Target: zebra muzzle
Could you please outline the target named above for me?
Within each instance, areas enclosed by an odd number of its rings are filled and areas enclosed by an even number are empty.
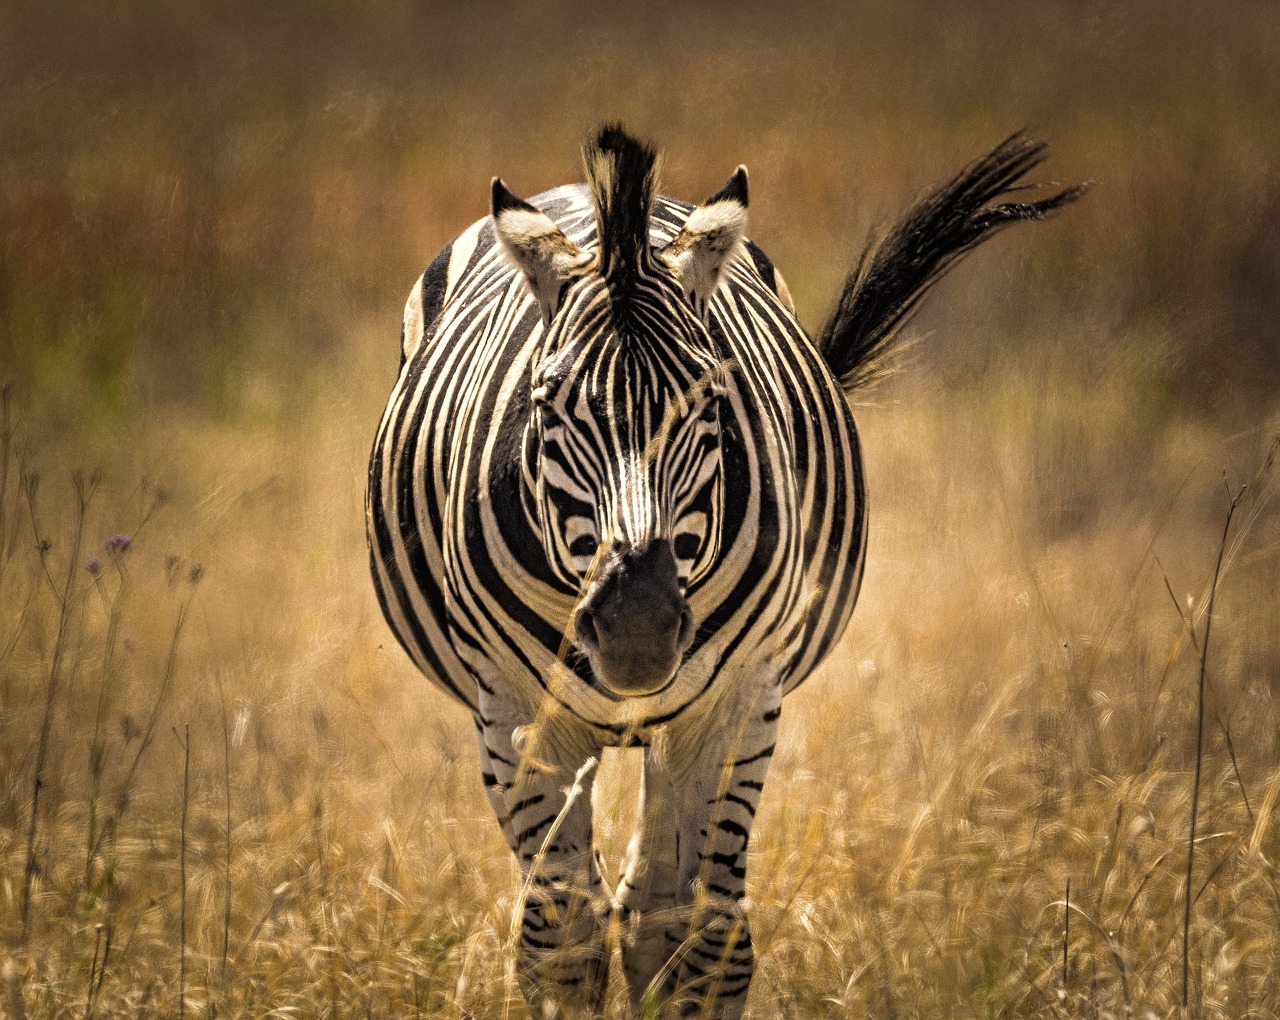
[[[644,546],[625,549],[614,555],[602,575],[593,583],[577,610],[574,626],[577,643],[587,653],[599,682],[615,693],[626,696],[641,696],[659,692],[672,681],[695,635],[694,617],[681,589],[671,542],[659,539]]]

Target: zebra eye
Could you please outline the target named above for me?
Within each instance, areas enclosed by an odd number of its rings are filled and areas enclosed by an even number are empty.
[[[689,561],[695,558],[701,543],[701,537],[695,534],[686,533],[675,536],[673,543],[673,551],[675,558],[679,561]]]
[[[595,537],[589,534],[581,534],[569,546],[569,553],[574,558],[594,556],[599,544]]]
[[[711,400],[703,409],[699,417],[701,421],[709,423],[717,422],[719,415],[719,400]]]
[[[574,514],[563,521],[563,541],[575,570],[582,572],[588,570],[598,547],[597,529],[593,520],[587,516]]]
[[[558,413],[549,405],[545,404],[539,404],[538,407],[541,424],[544,429],[549,429],[557,426],[561,423]]]

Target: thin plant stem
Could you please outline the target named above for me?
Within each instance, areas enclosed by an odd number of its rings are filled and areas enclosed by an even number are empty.
[[[95,876],[96,851],[98,847],[98,807],[107,758],[107,747],[104,735],[105,722],[110,705],[114,674],[114,655],[123,615],[123,604],[128,584],[128,574],[120,558],[115,557],[119,578],[119,585],[109,604],[107,633],[105,639],[101,681],[95,719],[94,732],[89,751],[89,762],[92,781],[88,809],[85,869],[83,883],[85,894],[92,896]]]
[[[93,1007],[93,990],[95,982],[103,931],[103,926],[100,924],[95,926],[95,944],[86,993],[85,1020],[89,1020]]]
[[[137,749],[119,789],[117,804],[107,825],[99,831],[92,853],[96,856],[105,837],[114,830],[116,824],[122,816],[128,804],[134,778],[146,752],[150,747],[159,718],[169,693],[176,670],[178,649],[193,595],[185,602],[180,604],[171,639],[160,690],[152,706]]]
[[[1248,793],[1243,779],[1240,772],[1230,727],[1228,720],[1223,717],[1221,702],[1215,689],[1214,694],[1215,714],[1222,730],[1232,767],[1233,774],[1249,819],[1251,828],[1255,823],[1255,815],[1249,800]]]
[[[220,672],[215,675],[220,704],[224,743],[224,775],[225,809],[224,831],[225,869],[222,955],[219,976],[219,983],[225,985],[227,963],[229,952],[229,933],[232,910],[232,820],[231,805],[230,760],[231,740],[225,693]]]
[[[1066,909],[1076,912],[1097,934],[1110,952],[1120,980],[1125,1016],[1132,1016],[1132,1001],[1129,983],[1128,968],[1125,963],[1120,947],[1110,931],[1078,906],[1065,905]],[[1096,981],[1096,961],[1093,961],[1094,972]]]
[[[1243,488],[1230,501],[1225,520],[1213,576],[1210,586],[1203,639],[1200,644],[1200,656],[1197,707],[1197,728],[1185,884],[1182,957],[1182,1006],[1185,1011],[1189,1003],[1189,932],[1193,902],[1191,891],[1194,863],[1199,794],[1202,764],[1207,666],[1207,660],[1214,606],[1223,559],[1233,515],[1244,492]]]
[[[45,767],[54,712],[72,615],[76,601],[73,596],[88,509],[96,483],[92,479],[88,482],[77,473],[73,478],[77,496],[77,515],[71,554],[68,558],[66,580],[61,590],[53,589],[59,604],[59,619],[45,692],[44,712],[36,752],[21,901],[21,919],[24,942],[30,937],[32,887],[38,867],[35,852],[38,830],[40,799],[45,780]],[[47,562],[48,543],[40,536],[36,508],[36,477],[28,476],[26,486],[27,504],[35,537],[46,576],[53,583]]]
[[[98,928],[99,932],[105,927],[105,942],[102,949],[101,960],[97,963],[96,976],[91,972],[89,995],[86,1005],[85,1020],[91,1020],[99,997],[105,977],[110,952],[112,945],[113,931],[112,924],[108,923]],[[95,957],[97,947],[95,943]]]

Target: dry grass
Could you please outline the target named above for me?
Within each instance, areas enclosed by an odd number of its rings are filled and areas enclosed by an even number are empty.
[[[529,13],[496,5],[469,19],[419,15],[391,2],[359,20],[338,5],[254,22],[248,7],[197,21],[161,6],[0,17],[0,382],[8,383],[0,481],[0,960],[4,1009],[31,1017],[176,1015],[217,1016],[522,1016],[504,976],[506,934],[520,882],[479,787],[469,720],[416,676],[382,624],[366,573],[361,500],[366,451],[396,364],[395,326],[407,286],[438,247],[482,211],[492,173],[528,194],[574,176],[578,137],[596,120],[618,115],[668,148],[667,191],[692,199],[711,192],[739,160],[752,166],[753,232],[784,270],[806,321],[817,326],[864,234],[921,188],[1025,122],[1055,140],[1051,174],[1100,184],[1055,223],[1004,236],[944,284],[914,328],[929,341],[859,414],[873,500],[869,571],[853,626],[833,661],[786,705],[783,740],[753,842],[751,893],[759,959],[754,1016],[1175,1016],[1180,1008],[1184,895],[1203,616],[1228,499],[1262,464],[1280,422],[1280,168],[1273,157],[1280,26],[1266,5],[1114,7],[763,8],[705,17],[662,5],[602,22],[583,5],[552,1]],[[1190,1016],[1280,1017],[1280,605],[1274,589],[1280,533],[1269,470],[1244,495],[1228,538],[1210,648],[1190,934]],[[625,844],[633,761],[607,755],[596,808],[613,855]]]

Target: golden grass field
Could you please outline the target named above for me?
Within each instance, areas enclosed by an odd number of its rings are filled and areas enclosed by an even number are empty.
[[[753,1017],[1280,1017],[1280,518],[1272,440],[1280,428],[1280,17],[1265,3],[734,6],[644,4],[624,16],[567,0],[422,13],[389,0],[361,12],[337,2],[187,13],[160,3],[61,6],[0,14],[0,1010],[13,1017],[525,1017],[505,968],[518,876],[481,791],[469,719],[413,671],[382,621],[367,574],[362,505],[366,453],[396,369],[400,309],[413,280],[443,243],[487,210],[488,180],[498,172],[523,195],[578,178],[577,146],[589,127],[614,117],[666,148],[665,191],[696,201],[743,161],[752,169],[752,234],[784,272],[810,330],[820,326],[865,238],[924,190],[1023,125],[1055,143],[1042,180],[1097,182],[1088,197],[1050,222],[1002,234],[942,283],[912,326],[913,356],[857,410],[871,487],[871,543],[862,600],[841,649],[792,700],[753,842],[750,885],[758,958]],[[633,761],[609,757],[597,802],[600,836],[616,855],[627,834]],[[1197,761],[1200,769],[1184,1010],[1182,991],[1189,824]],[[1202,652],[1206,693],[1202,751],[1196,754]]]

